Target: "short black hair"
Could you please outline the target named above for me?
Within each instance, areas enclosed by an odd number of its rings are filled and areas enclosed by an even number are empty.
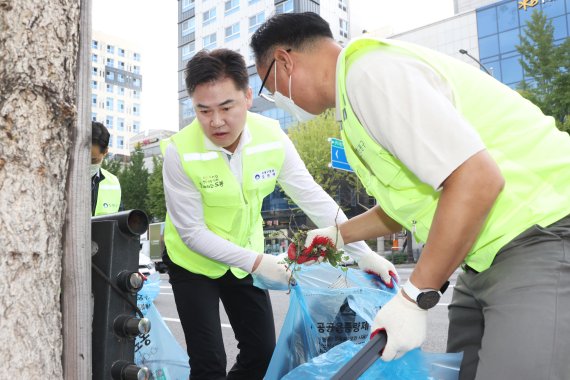
[[[272,16],[262,24],[252,36],[250,45],[255,55],[257,63],[266,64],[273,52],[273,48],[277,45],[283,45],[289,48],[296,49],[302,49],[307,42],[311,42],[319,38],[333,38],[329,24],[321,17],[317,14],[312,12],[306,12],[302,13],[285,13]]]
[[[92,121],[92,145],[96,145],[100,147],[100,152],[103,153],[107,150],[109,143],[110,138],[110,134],[105,126],[100,122]]]
[[[197,85],[209,83],[226,78],[232,79],[237,89],[245,91],[249,88],[249,78],[245,61],[241,54],[229,49],[220,48],[211,51],[201,50],[187,63],[185,71],[185,82],[188,94],[192,96]]]

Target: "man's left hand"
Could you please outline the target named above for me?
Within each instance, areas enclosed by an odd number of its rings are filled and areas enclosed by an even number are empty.
[[[394,281],[397,283],[399,279],[397,272],[394,265],[390,262],[372,251],[369,251],[366,255],[362,256],[358,262],[358,265],[361,270],[375,275],[381,278],[385,285],[390,288],[394,288]]]

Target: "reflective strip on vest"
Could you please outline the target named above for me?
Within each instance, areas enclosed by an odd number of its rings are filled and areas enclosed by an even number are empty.
[[[370,137],[351,108],[345,86],[347,70],[354,61],[362,58],[369,51],[378,49],[395,54],[402,54],[419,60],[428,65],[447,82],[453,92],[454,106],[464,119],[468,121],[479,134],[489,153],[497,163],[505,180],[505,187],[497,199],[476,241],[464,261],[477,271],[483,271],[491,265],[497,252],[512,239],[533,225],[548,226],[570,213],[570,135],[556,129],[554,119],[546,116],[534,105],[509,88],[478,69],[443,54],[406,42],[365,37],[355,40],[341,52],[337,66],[337,90],[339,98],[342,129],[341,133],[349,163],[369,192],[374,195],[382,209],[392,218],[414,234],[417,241],[426,241],[439,198],[440,193],[418,179],[407,167]]]
[[[283,134],[277,121],[248,112],[247,117],[247,125],[253,140],[245,146],[242,161],[242,185],[239,184],[222,155],[207,150],[204,143],[205,137],[197,119],[170,138],[170,143],[175,145],[184,170],[201,194],[205,223],[208,229],[225,239],[237,245],[260,253],[264,252],[264,240],[261,210],[263,199],[273,191],[284,160],[284,146],[282,142]],[[165,227],[165,242],[168,254],[173,262],[191,272],[200,274],[213,278],[219,278],[230,269],[237,278],[244,278],[248,273],[238,268],[234,268],[200,254],[191,249],[182,241],[167,212]]]

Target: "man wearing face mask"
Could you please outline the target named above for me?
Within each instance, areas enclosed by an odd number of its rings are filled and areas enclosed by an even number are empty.
[[[108,130],[102,123],[96,121],[92,121],[91,167],[90,165],[91,182],[92,216],[97,216],[115,213],[121,210],[121,188],[117,177],[106,170],[101,168],[101,164],[108,152],[108,148],[110,137]]]
[[[293,103],[310,113],[317,114],[335,107],[348,161],[368,191],[379,202],[376,207],[340,225],[311,231],[306,244],[315,236],[340,236],[345,243],[384,235],[405,228],[412,232],[417,241],[425,243],[420,259],[399,293],[378,311],[373,323],[373,330],[386,330],[387,343],[380,355],[386,361],[396,359],[422,344],[426,336],[428,309],[436,307],[452,273],[461,266],[449,308],[448,352],[463,352],[460,380],[515,379],[569,380],[570,369],[570,136],[556,128],[555,120],[519,94],[479,69],[449,56],[409,42],[380,38],[366,34],[341,47],[334,39],[329,24],[316,13],[281,13],[268,19],[252,36],[251,43],[260,77],[275,78],[265,82],[269,99],[302,119],[308,115],[297,110]],[[520,350],[530,344],[538,349]]]

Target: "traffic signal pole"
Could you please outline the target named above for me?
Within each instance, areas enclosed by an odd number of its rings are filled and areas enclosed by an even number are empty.
[[[150,331],[150,323],[136,307],[136,293],[142,288],[144,279],[138,271],[138,265],[140,245],[140,235],[148,229],[148,219],[145,213],[139,210],[131,210],[92,218],[92,290],[94,299],[92,341],[92,367],[94,380],[141,380],[150,378],[150,372],[146,367],[140,368],[134,364],[134,340],[136,336]]]

